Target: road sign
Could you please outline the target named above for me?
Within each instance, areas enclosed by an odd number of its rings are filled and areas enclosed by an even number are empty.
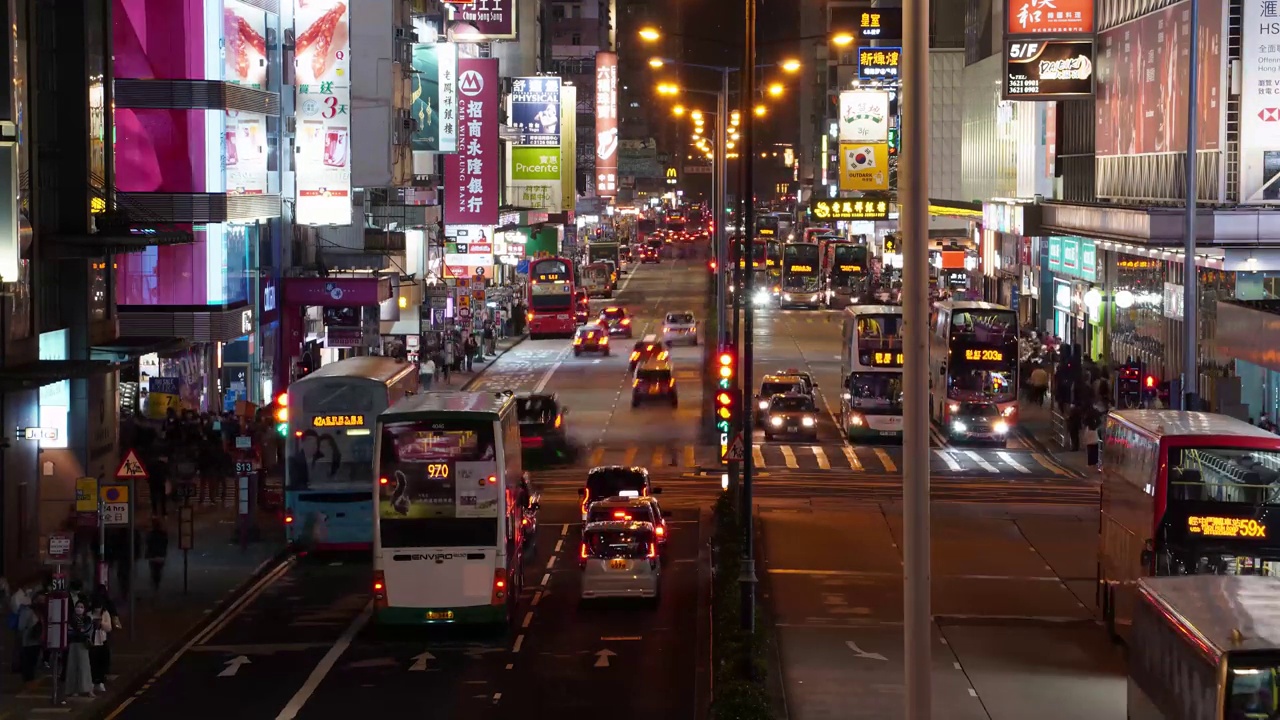
[[[255,460],[239,460],[235,462],[235,471],[237,475],[245,475],[258,471],[258,462]]]
[[[118,479],[125,479],[129,480],[142,479],[144,480],[148,478],[148,473],[134,450],[130,449],[117,470],[115,476]]]
[[[80,513],[96,513],[98,508],[98,488],[97,479],[90,477],[81,477],[76,480],[76,511]]]
[[[744,458],[745,448],[742,435],[738,434],[734,438],[725,455],[725,459],[731,461],[742,461]]]
[[[112,484],[99,486],[99,495],[103,503],[103,523],[108,526],[120,526],[129,524],[129,485]]]
[[[48,536],[46,561],[53,564],[60,564],[68,562],[71,558],[73,545],[73,535],[68,532],[55,531]]]

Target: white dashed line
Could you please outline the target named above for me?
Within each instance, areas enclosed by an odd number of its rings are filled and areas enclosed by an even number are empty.
[[[564,540],[563,538],[558,540],[554,550],[554,552],[559,553],[562,548]]]
[[[541,580],[540,585],[545,586],[549,583],[550,574],[549,572],[543,575]]]
[[[523,643],[524,637],[523,633],[517,636],[517,637],[513,645],[512,650],[513,653],[519,653]]]
[[[529,610],[524,618],[522,624],[522,628],[528,628],[533,618],[533,612]]]

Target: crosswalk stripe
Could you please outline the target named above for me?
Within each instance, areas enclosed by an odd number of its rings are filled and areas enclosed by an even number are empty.
[[[1065,477],[1070,477],[1070,474],[1066,472],[1058,465],[1042,454],[1038,453],[1032,453],[1032,458],[1038,463],[1055,474]]]
[[[842,448],[845,456],[849,462],[851,469],[858,471],[862,471],[863,467],[852,447],[846,445]]]
[[[592,450],[589,460],[589,465],[594,467],[602,464],[605,452],[605,448],[602,446],[598,446]]]
[[[789,446],[783,445],[780,449],[782,453],[787,467],[793,469],[798,469],[799,467],[797,460],[794,453]]]
[[[875,453],[883,465],[886,471],[891,473],[896,472],[897,469],[895,464],[885,450],[881,448],[874,448]]]
[[[977,452],[968,449],[965,454],[985,470],[989,472],[998,472],[996,468],[985,460]]]
[[[694,446],[688,444],[684,449],[684,466],[688,468],[696,467],[697,465]]]
[[[958,471],[961,469],[961,465],[952,457],[949,451],[941,449],[935,449],[934,452],[938,456],[945,462],[951,471]]]
[[[635,446],[629,446],[625,452],[623,460],[621,464],[624,466],[630,466],[634,465],[634,460],[638,453],[638,448]]]
[[[759,445],[752,445],[753,461],[753,465],[757,468],[762,468],[766,467],[763,453]]]
[[[1002,461],[1018,470],[1020,473],[1030,473],[1030,470],[1013,459],[1011,455],[1008,452],[1000,451],[996,453]]]
[[[820,469],[827,470],[831,469],[831,466],[823,449],[819,446],[811,446],[811,449],[815,456],[818,465]]]
[[[653,450],[651,463],[651,467],[660,467],[666,465],[667,461],[665,449],[661,446],[657,446]]]

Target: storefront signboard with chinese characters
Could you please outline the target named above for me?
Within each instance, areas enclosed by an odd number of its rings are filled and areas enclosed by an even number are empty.
[[[297,139],[296,168],[296,222],[307,225],[348,225],[352,223],[350,156],[350,116],[349,21],[348,4],[342,0],[294,0],[295,32],[294,51],[295,63]]]
[[[445,157],[445,196],[444,219],[446,224],[495,225],[498,219],[499,195],[499,75],[497,58],[460,58],[458,64],[458,99],[457,152]]]
[[[882,200],[859,200],[813,200],[811,207],[811,212],[814,218],[821,220],[885,220],[889,218],[890,202]]]

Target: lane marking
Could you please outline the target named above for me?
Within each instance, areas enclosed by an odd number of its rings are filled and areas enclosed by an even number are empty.
[[[549,572],[542,577],[540,584],[542,586],[546,586],[549,582],[550,576]]]
[[[549,571],[553,569],[557,560],[557,556],[552,556],[548,561],[546,568]]]
[[[811,449],[815,456],[819,469],[826,470],[831,470],[831,465],[822,447],[818,446],[811,446]]]
[[[562,536],[562,538],[558,539],[554,550],[555,553],[559,553],[562,548],[564,540]]]
[[[1029,474],[1030,470],[1015,460],[1008,452],[1003,451],[999,451],[995,454],[1005,463],[1013,467],[1020,472],[1025,474]]]
[[[653,450],[650,466],[656,468],[666,465],[666,454],[664,448],[660,446],[656,446]]]
[[[697,467],[694,445],[686,445],[684,449],[684,467],[689,468]]]
[[[517,635],[517,637],[513,645],[512,652],[515,653],[519,653],[521,649],[524,639],[524,634]]]
[[[953,662],[953,665],[954,669],[958,670],[962,670],[961,664],[957,661],[958,662]]]
[[[767,467],[760,445],[753,445],[752,449],[753,459],[754,468],[763,468]]]
[[[1064,470],[1056,463],[1041,453],[1032,453],[1032,458],[1039,464],[1057,475],[1065,477],[1072,477],[1069,473]]]
[[[976,452],[971,450],[970,450],[965,450],[965,454],[985,470],[992,473],[998,473],[997,469],[983,458]]]
[[[562,525],[561,537],[566,536],[568,533],[570,525],[566,523]]]
[[[641,641],[644,637],[640,636],[607,636],[599,638],[603,642],[637,641]]]
[[[941,449],[935,449],[934,453],[943,460],[951,471],[956,472],[961,471],[961,466],[951,455],[949,451]]]
[[[846,445],[842,448],[844,454],[850,465],[851,469],[860,472],[864,470],[862,465],[856,454],[851,446]]]
[[[543,591],[539,590],[535,595],[532,601],[531,605],[536,607],[540,602],[543,596]]]
[[[970,696],[975,698],[979,697],[977,693],[973,688],[969,688],[968,691]]]
[[[541,393],[549,382],[554,374],[561,366],[567,356],[567,349],[561,351],[554,363],[548,368],[534,388],[533,393]]]
[[[528,628],[533,618],[533,611],[528,611],[525,616],[522,622],[522,628]]]
[[[784,445],[780,447],[780,449],[787,467],[791,469],[799,469],[798,461],[790,446]]]
[[[604,446],[598,446],[592,450],[589,460],[589,466],[595,466],[602,465],[603,458],[605,451]]]
[[[888,454],[884,449],[878,447],[874,448],[874,452],[883,465],[886,471],[890,473],[893,473],[897,471],[896,465]]]
[[[277,716],[276,720],[293,720],[305,705],[340,658],[352,644],[355,638],[372,617],[374,602],[370,601],[321,660],[302,686],[285,707]]]
[[[629,467],[634,465],[635,458],[638,453],[638,448],[633,445],[627,448],[621,465]]]

